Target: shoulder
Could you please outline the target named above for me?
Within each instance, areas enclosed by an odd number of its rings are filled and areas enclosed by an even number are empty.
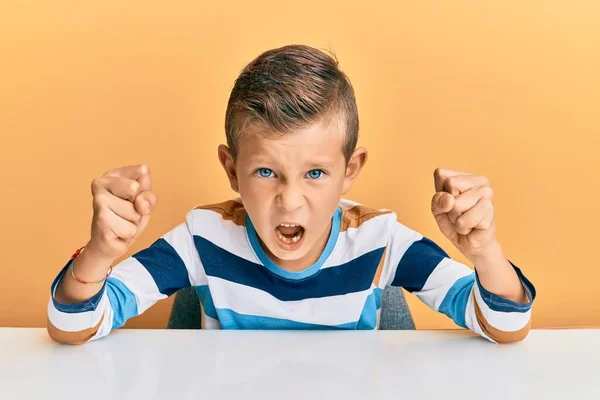
[[[187,213],[186,221],[188,230],[193,237],[198,251],[204,254],[217,254],[223,250],[244,259],[255,262],[256,258],[251,249],[248,240],[246,230],[246,211],[240,199],[234,199],[219,203],[204,205],[197,205]]]
[[[340,207],[342,211],[340,227],[340,235],[343,240],[341,240],[346,246],[357,247],[364,247],[364,250],[372,250],[386,247],[394,233],[397,216],[393,211],[386,209],[380,209],[372,207],[350,200],[342,199],[340,202]]]
[[[342,199],[339,204],[342,211],[341,231],[344,231],[348,229],[356,229],[368,225],[375,225],[384,226],[397,219],[396,215],[393,211],[386,209],[379,209],[370,207],[351,200]]]
[[[414,240],[421,237],[420,233],[410,228],[399,221],[396,213],[392,210],[384,208],[375,208],[346,199],[342,199],[339,204],[342,211],[341,231],[356,229],[369,234],[378,235],[382,235],[389,239],[396,238],[401,238],[407,240]]]
[[[193,234],[199,231],[204,231],[212,229],[219,229],[225,226],[240,227],[245,227],[246,223],[246,211],[240,199],[234,199],[212,204],[194,206],[186,215],[186,221]]]
[[[205,205],[196,205],[193,209],[189,211],[188,215],[191,215],[195,217],[201,217],[209,215],[212,216],[217,216],[224,220],[232,221],[238,225],[245,225],[245,221],[246,211],[240,199],[232,199],[223,202]]]

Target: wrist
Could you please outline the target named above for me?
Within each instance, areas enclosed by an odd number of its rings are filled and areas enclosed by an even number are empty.
[[[475,255],[467,257],[475,266],[478,270],[482,270],[487,269],[491,265],[497,265],[503,263],[507,261],[503,251],[502,247],[498,241],[493,241],[486,249]]]
[[[86,245],[76,258],[72,262],[70,269],[72,278],[82,283],[102,283],[108,276],[111,270],[111,267],[115,260],[111,257],[107,257],[99,252],[92,246],[89,247]]]
[[[87,263],[87,261],[91,261],[98,264],[109,264],[111,265],[118,259],[113,256],[101,251],[99,247],[91,240],[86,243],[81,253],[77,258],[85,259]]]

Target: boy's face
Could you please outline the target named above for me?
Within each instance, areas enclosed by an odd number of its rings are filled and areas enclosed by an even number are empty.
[[[318,259],[329,236],[332,217],[342,196],[349,191],[366,160],[367,153],[364,148],[356,149],[347,165],[342,151],[345,134],[336,123],[326,124],[321,122],[304,129],[282,135],[274,135],[256,130],[242,135],[239,143],[237,160],[235,164],[228,148],[223,145],[219,147],[219,157],[229,177],[232,189],[238,192],[267,254],[280,267],[291,270],[307,268]]]

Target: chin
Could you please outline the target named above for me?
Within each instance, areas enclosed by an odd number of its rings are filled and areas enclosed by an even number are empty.
[[[310,245],[305,242],[298,248],[293,250],[281,248],[277,242],[273,242],[266,244],[269,248],[270,253],[276,257],[280,260],[287,261],[292,261],[299,260],[307,255],[310,249]]]
[[[281,260],[290,261],[298,260],[305,256],[307,252],[303,247],[298,249],[294,251],[286,251],[278,248],[276,244],[270,248],[272,254],[276,257]],[[273,252],[273,247],[276,249]]]

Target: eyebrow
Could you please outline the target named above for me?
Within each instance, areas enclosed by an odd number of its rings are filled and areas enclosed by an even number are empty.
[[[278,162],[274,158],[262,156],[263,155],[258,155],[260,156],[251,156],[248,161],[251,164],[277,164]]]
[[[309,169],[315,169],[319,168],[332,169],[333,167],[331,164],[322,162],[310,162],[306,164],[306,168]],[[278,165],[276,166],[282,165],[274,160],[260,159],[256,159],[258,160],[252,160],[248,163],[251,165],[262,165],[260,164],[269,165]]]
[[[334,167],[330,164],[326,162],[311,162],[307,164],[308,167],[313,168],[328,168],[330,169]]]
[[[280,164],[280,162],[274,158],[268,156],[262,155],[250,156],[249,163],[254,164]],[[334,168],[328,161],[322,160],[311,161],[309,160],[306,164],[307,167],[323,167]]]

